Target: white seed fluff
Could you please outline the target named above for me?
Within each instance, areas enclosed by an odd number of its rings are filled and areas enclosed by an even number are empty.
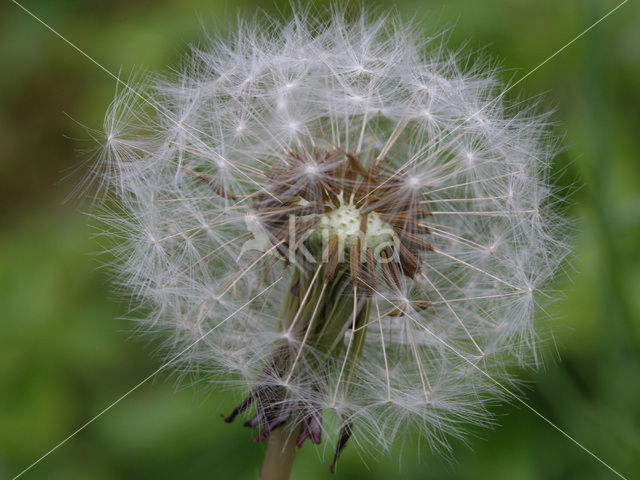
[[[181,370],[197,372],[215,385],[232,385],[246,395],[259,379],[287,390],[282,400],[295,410],[311,404],[354,428],[357,438],[387,449],[397,435],[414,425],[434,449],[449,449],[448,436],[462,436],[467,424],[490,424],[485,402],[500,394],[480,369],[500,381],[511,382],[507,366],[535,363],[535,293],[557,268],[566,250],[561,238],[559,219],[549,208],[553,200],[547,173],[554,151],[547,134],[546,117],[535,114],[533,108],[506,104],[495,71],[446,51],[439,37],[428,38],[392,14],[373,16],[363,13],[350,22],[337,10],[324,22],[299,13],[287,22],[242,22],[230,38],[210,38],[204,46],[195,47],[177,75],[138,79],[134,87],[148,102],[127,88],[118,93],[106,117],[100,179],[112,194],[104,220],[111,228],[105,233],[117,239],[117,270],[121,284],[134,294],[134,316],[143,328],[163,334],[169,358],[194,343],[176,362]],[[293,338],[280,322],[282,299],[289,293],[293,270],[270,239],[260,242],[260,216],[253,201],[256,195],[280,197],[267,180],[272,171],[288,168],[288,154],[315,149],[356,154],[367,169],[375,161],[390,180],[398,206],[413,198],[431,214],[424,218],[432,250],[420,253],[418,274],[401,277],[397,289],[380,281],[370,297],[371,309],[360,359],[347,374],[344,367],[355,335],[347,328],[341,353],[321,368],[310,367],[293,376],[268,374],[277,344],[288,341],[307,366],[314,354],[302,338]],[[309,163],[290,172],[290,189],[311,188],[333,175],[326,163]],[[353,244],[352,221],[360,222],[360,212],[344,212],[341,225],[319,226],[318,230],[333,228]],[[374,213],[367,221],[380,231],[390,225]],[[332,212],[325,218],[334,224],[342,213]],[[428,308],[416,308],[416,300],[429,301]]]

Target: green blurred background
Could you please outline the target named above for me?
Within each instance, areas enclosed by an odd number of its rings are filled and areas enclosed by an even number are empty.
[[[151,345],[131,337],[128,323],[116,318],[127,310],[126,301],[112,294],[108,275],[92,253],[100,249],[82,212],[88,206],[61,203],[78,180],[59,181],[86,156],[88,133],[72,119],[98,129],[115,88],[114,80],[7,0],[0,8],[0,247],[0,478],[11,478],[159,366]],[[555,117],[566,148],[557,158],[556,175],[572,194],[569,212],[576,225],[575,247],[569,274],[555,281],[558,301],[547,309],[555,318],[555,341],[547,343],[545,368],[539,372],[524,371],[520,374],[531,383],[525,400],[630,479],[640,473],[640,7],[631,1],[515,88],[527,97],[544,91],[543,108],[558,108]],[[251,443],[251,433],[237,424],[225,425],[219,417],[238,397],[177,384],[166,372],[147,383],[24,475],[24,479],[257,479],[264,445]],[[335,479],[611,479],[613,474],[524,407],[504,405],[494,409],[500,426],[493,430],[474,430],[467,446],[456,442],[453,458],[435,457],[414,436],[387,456],[348,445]],[[259,5],[272,13],[288,11],[288,2],[141,0],[24,0],[24,5],[113,72],[143,69],[158,70],[177,65],[188,44],[201,38],[202,24],[212,32],[224,27],[239,14],[252,14]],[[408,0],[395,3],[406,19],[414,15],[432,32],[440,26],[451,27],[450,46],[484,47],[508,69],[503,78],[519,78],[618,4],[607,0]],[[333,446],[316,449],[306,444],[295,463],[293,479],[329,479],[328,462]]]

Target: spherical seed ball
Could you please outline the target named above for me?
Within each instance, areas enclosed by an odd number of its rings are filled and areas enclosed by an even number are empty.
[[[554,150],[545,130],[545,116],[505,101],[495,70],[447,51],[438,37],[425,38],[415,25],[404,23],[393,14],[361,15],[350,21],[337,9],[327,21],[296,13],[290,21],[241,22],[234,34],[195,46],[179,72],[165,77],[145,77],[118,93],[106,117],[101,179],[117,205],[102,216],[116,239],[117,277],[134,298],[132,315],[142,328],[162,334],[168,356],[182,372],[197,371],[215,386],[231,385],[250,398],[233,416],[255,404],[257,414],[249,423],[262,429],[261,437],[283,424],[301,427],[316,442],[321,427],[329,434],[357,432],[386,449],[408,424],[418,428],[433,448],[448,448],[447,435],[461,436],[467,423],[488,424],[485,401],[501,393],[491,379],[511,381],[505,367],[532,363],[537,336],[533,319],[536,292],[556,269],[566,251],[561,235],[562,220],[548,208],[552,196],[547,173]],[[394,238],[390,245],[375,249],[356,239],[358,231],[370,239],[377,231]],[[314,230],[338,241],[314,250],[312,238]],[[337,413],[337,429],[319,419],[330,410]]]

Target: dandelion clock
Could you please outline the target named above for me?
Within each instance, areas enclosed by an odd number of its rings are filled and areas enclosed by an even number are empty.
[[[468,425],[492,423],[486,404],[509,393],[511,366],[535,364],[536,328],[533,317],[540,288],[565,255],[559,220],[549,208],[553,199],[547,176],[554,149],[542,117],[524,104],[508,104],[494,69],[447,51],[439,37],[426,39],[414,24],[405,24],[393,14],[361,14],[349,18],[338,8],[321,21],[306,13],[294,14],[290,21],[240,22],[232,34],[193,48],[188,58],[172,75],[139,77],[120,90],[106,116],[103,149],[95,170],[106,193],[101,216],[114,239],[119,283],[133,296],[131,315],[145,331],[158,332],[172,367],[181,372],[197,372],[202,381],[237,392],[238,405],[223,417],[227,423],[248,425],[247,441],[268,442],[261,479],[288,479],[296,449],[307,443],[330,445],[329,470],[335,471],[341,451],[367,444],[382,452],[407,431],[418,431],[433,451],[448,451],[450,438],[462,437]]]

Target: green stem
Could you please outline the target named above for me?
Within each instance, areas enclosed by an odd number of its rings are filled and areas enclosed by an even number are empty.
[[[260,478],[260,480],[289,480],[296,452],[296,443],[297,431],[292,432],[285,426],[274,430],[270,435]]]

